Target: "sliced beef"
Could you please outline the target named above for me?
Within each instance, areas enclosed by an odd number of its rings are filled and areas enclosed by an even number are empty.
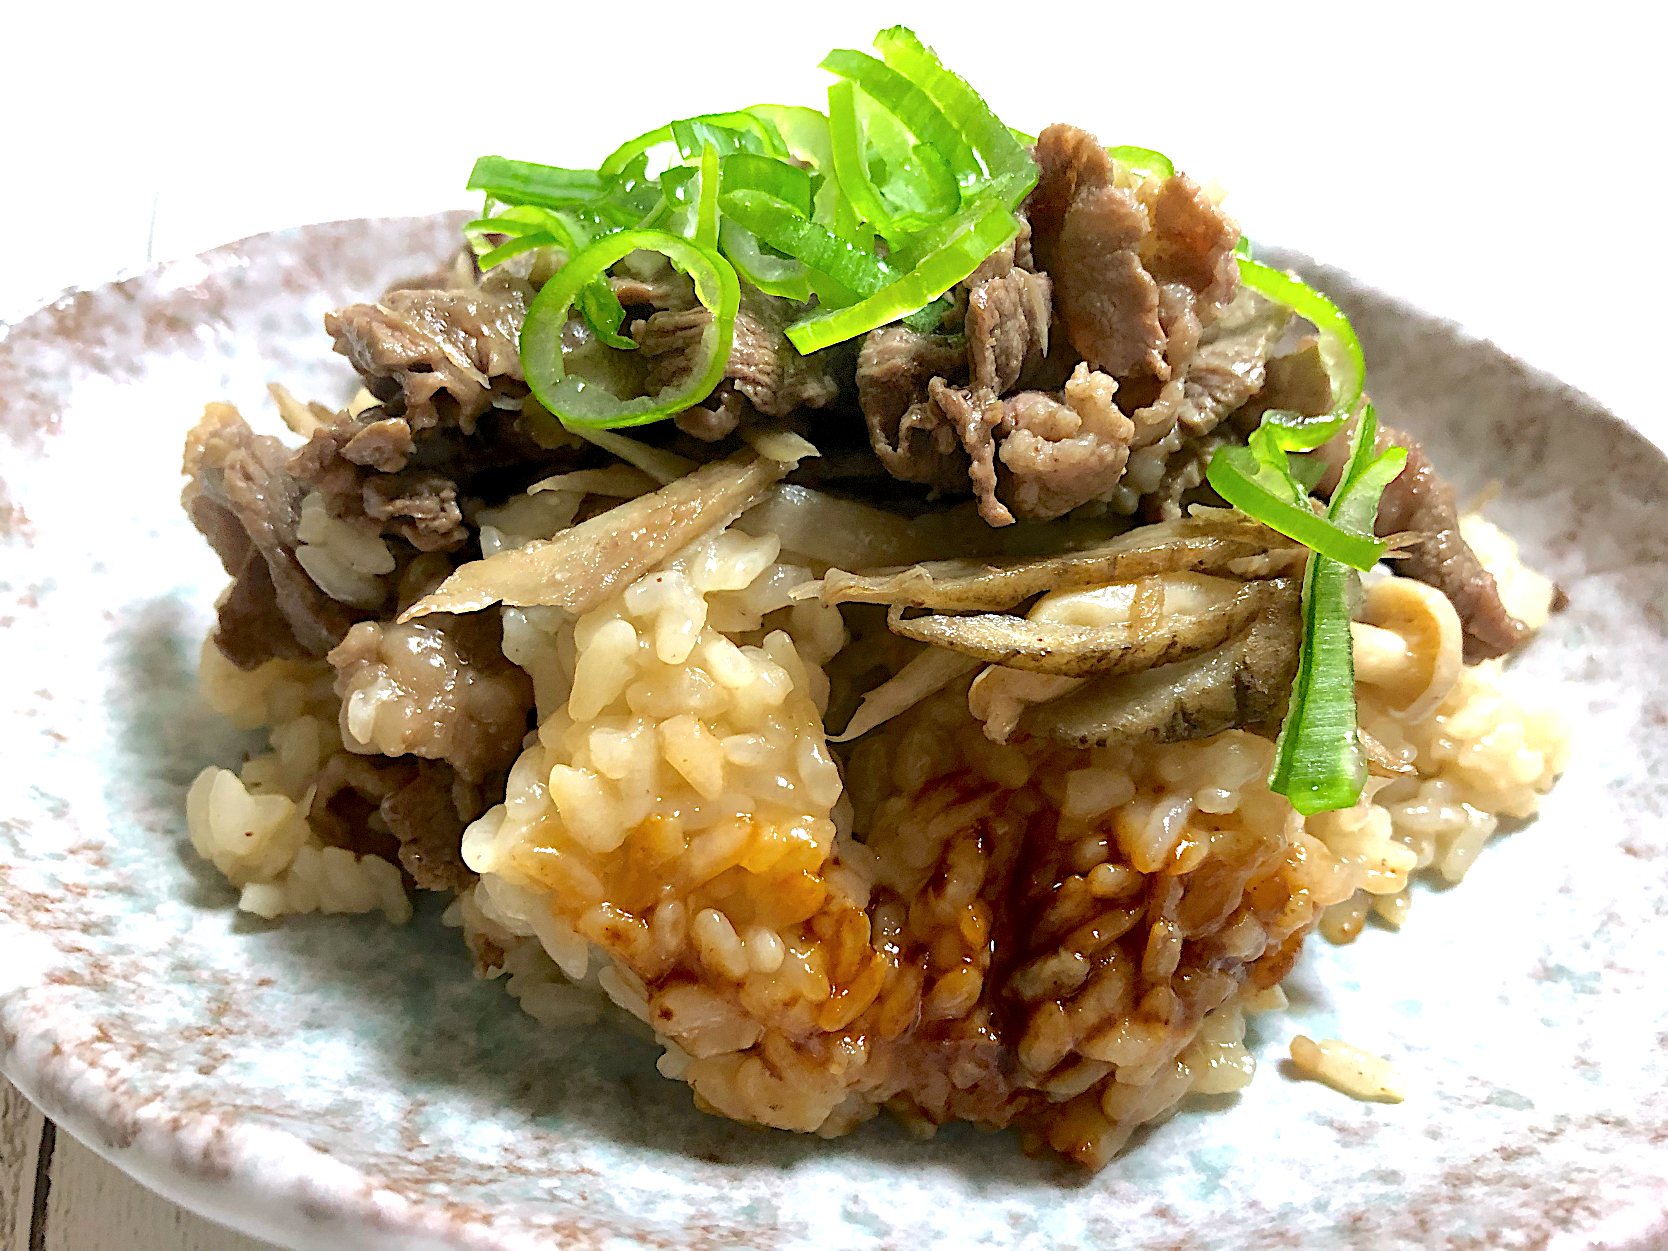
[[[848,375],[851,367],[849,353],[837,347],[806,356],[799,353],[785,335],[786,327],[805,311],[803,305],[745,287],[735,322],[733,345],[724,376],[763,415],[782,418],[802,407],[820,409],[834,403],[840,392],[840,373]]]
[[[519,754],[534,696],[527,673],[503,657],[501,621],[497,612],[457,615],[436,613],[404,624],[361,622],[328,656],[337,673],[336,689],[343,701],[341,716],[343,740],[351,750],[392,756],[411,755],[447,761],[470,783],[507,770]]]
[[[1111,491],[1118,483],[1127,461],[1135,425],[1113,403],[1117,385],[1110,377],[1081,363],[1058,395],[1027,391],[1003,401],[1004,415],[998,430],[1003,497],[1016,515],[1034,521],[1051,520]]]
[[[609,281],[616,298],[627,309],[647,307],[658,310],[681,310],[695,307],[698,303],[692,280],[669,264],[663,264],[644,274],[610,275]]]
[[[675,414],[673,420],[678,429],[686,435],[705,443],[718,442],[729,436],[740,426],[756,416],[756,411],[746,397],[737,390],[734,382],[726,378],[702,403]]]
[[[465,889],[476,877],[462,861],[460,849],[464,827],[482,811],[478,790],[462,784],[450,766],[433,760],[393,759],[338,752],[329,758],[315,779],[307,822],[325,843],[399,862],[419,888],[436,891]]]
[[[1053,279],[1056,306],[1072,345],[1093,368],[1122,379],[1139,372],[1163,381],[1182,376],[1191,358],[1191,344],[1199,329],[1210,325],[1239,289],[1234,251],[1239,229],[1190,178],[1179,174],[1158,183],[1119,186],[1114,164],[1094,136],[1074,126],[1053,125],[1041,132],[1035,150],[1040,179],[1025,204],[1036,261]]]
[[[476,875],[462,862],[461,839],[466,825],[483,811],[478,790],[463,783],[451,767],[438,761],[418,760],[411,780],[379,802],[379,814],[399,843],[398,860],[419,887],[428,890],[463,890],[473,883]]]
[[[230,405],[211,404],[187,438],[183,469],[190,479],[181,497],[186,513],[212,546],[235,583],[220,604],[216,640],[223,653],[240,668],[251,669],[274,657],[303,658],[325,656],[365,613],[328,597],[300,566],[295,555],[303,488],[285,467],[291,453],[276,439],[255,434]]]
[[[1003,404],[988,387],[972,391],[948,385],[942,378],[934,378],[929,384],[929,411],[940,416],[942,421],[954,434],[968,460],[967,472],[982,518],[993,527],[1013,524],[1014,517],[998,498],[994,432],[1005,416]]]
[[[1397,572],[1441,589],[1453,605],[1463,626],[1466,663],[1502,656],[1528,640],[1531,630],[1507,610],[1495,581],[1462,536],[1453,487],[1437,473],[1418,442],[1402,432],[1382,426],[1376,443],[1380,451],[1394,444],[1408,449],[1407,464],[1382,494],[1375,530],[1380,537],[1409,531],[1421,536],[1396,563]],[[1320,450],[1330,470],[1320,485],[1321,494],[1329,495],[1347,459],[1350,430],[1346,429]]]
[[[1295,412],[1308,416],[1321,416],[1332,410],[1332,383],[1319,352],[1318,338],[1307,335],[1282,354],[1270,357],[1266,363],[1263,385],[1250,400],[1232,412],[1232,425],[1243,434],[1247,434],[1259,424],[1263,414],[1272,409]]]
[[[1205,434],[1263,390],[1269,365],[1269,352],[1291,322],[1291,314],[1282,306],[1245,289],[1221,319],[1202,332],[1199,345],[1184,379],[1183,394],[1186,403],[1178,418],[1191,436]],[[1329,389],[1321,413],[1330,401]]]
[[[1091,183],[1080,188],[1065,216],[1048,271],[1054,283],[1056,305],[1073,348],[1095,369],[1119,377],[1141,371],[1166,380],[1172,372],[1163,354],[1167,338],[1159,317],[1159,287],[1142,265],[1137,251],[1148,226],[1146,213],[1132,193],[1107,184]]]
[[[361,500],[365,516],[382,523],[384,533],[393,533],[420,551],[455,551],[469,540],[470,532],[464,522],[458,502],[458,486],[452,480],[439,474],[418,470],[394,474],[380,474],[367,478],[361,488]]]
[[[1217,503],[1215,492],[1205,488],[1203,500],[1192,501],[1187,497],[1204,487],[1209,463],[1217,449],[1234,441],[1229,435],[1214,431],[1186,438],[1180,447],[1167,459],[1158,486],[1139,499],[1140,518],[1148,522],[1176,521],[1186,515],[1185,504],[1191,502]]]
[[[972,385],[1001,395],[1015,386],[1028,364],[1034,369],[1048,356],[1051,309],[1051,283],[1047,276],[1010,265],[1005,273],[979,281],[970,291],[964,325]]]
[[[644,383],[645,391],[650,394],[684,385],[693,378],[704,354],[705,337],[715,318],[704,306],[697,305],[693,308],[658,310],[648,317],[631,322],[629,332],[648,370]]]
[[[1202,323],[1208,325],[1219,311],[1227,307],[1239,288],[1238,264],[1234,254],[1241,233],[1237,224],[1213,204],[1200,186],[1183,173],[1165,179],[1150,203],[1152,230],[1143,247],[1143,264],[1158,283],[1180,283],[1192,291],[1199,301]]]
[[[415,432],[441,425],[455,425],[468,434],[498,396],[526,394],[518,352],[518,337],[532,291],[525,282],[507,275],[468,289],[417,289],[389,291],[381,303],[355,305],[327,315],[324,324],[335,340],[336,350],[349,359],[369,390]]]
[[[777,418],[789,416],[801,408],[824,408],[839,396],[841,363],[849,370],[849,356],[837,348],[802,356],[787,338],[786,327],[804,310],[802,305],[746,287],[734,323],[732,344],[724,376],[735,392],[761,414]],[[644,385],[650,393],[688,381],[703,358],[705,337],[715,318],[705,307],[698,305],[689,308],[661,310],[631,324],[630,333],[650,367]]]
[[[944,490],[956,490],[965,484],[968,460],[955,435],[926,398],[926,388],[935,377],[953,382],[965,376],[967,350],[959,340],[943,335],[922,335],[900,324],[888,326],[866,335],[858,353],[856,379],[859,400],[874,452],[894,477]]]

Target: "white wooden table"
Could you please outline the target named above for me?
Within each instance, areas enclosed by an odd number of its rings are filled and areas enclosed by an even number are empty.
[[[1101,130],[1104,140],[1164,148],[1190,171],[1231,188],[1230,206],[1254,236],[1299,246],[1421,306],[1441,312],[1595,396],[1665,444],[1668,431],[1657,371],[1656,268],[1668,181],[1655,132],[1662,119],[1655,59],[1665,31],[1662,9],[1600,0],[1558,8],[1417,0],[1385,8],[1316,0],[1248,6],[1211,0],[1184,6],[1056,3],[1034,33],[1009,11],[978,22],[975,8],[856,0],[811,18],[809,8],[733,0],[721,10],[632,8],[496,4],[489,18],[421,1],[389,7],[343,1],[270,8],[166,3],[84,13],[67,33],[61,6],[8,13],[8,66],[0,92],[8,127],[0,186],[0,235],[11,241],[0,274],[0,321],[21,314],[64,287],[102,282],[121,270],[300,221],[433,211],[467,204],[459,188],[474,157],[485,150],[566,165],[593,164],[622,138],[676,116],[768,99],[813,103],[820,78],[811,68],[831,45],[863,47],[879,27],[911,23],[1015,125],[1031,130],[1063,117]],[[152,1196],[43,1119],[0,1081],[0,1233],[6,1249],[264,1247]],[[512,33],[479,71],[466,65],[464,42],[489,30]],[[613,115],[606,128],[559,134],[562,116],[600,116]],[[623,45],[629,87],[608,51]],[[1039,72],[1026,53],[1047,52]]]

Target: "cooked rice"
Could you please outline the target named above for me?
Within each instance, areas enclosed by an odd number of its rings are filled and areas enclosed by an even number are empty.
[[[1323,1039],[1317,1043],[1301,1033],[1292,1039],[1289,1050],[1292,1061],[1300,1070],[1359,1100],[1392,1103],[1402,1103],[1406,1094],[1405,1082],[1389,1060],[1337,1039]]]
[[[1345,942],[1375,913],[1394,926],[1406,919],[1411,875],[1428,867],[1457,882],[1504,816],[1530,816],[1567,759],[1567,731],[1558,717],[1510,696],[1498,663],[1449,672],[1438,659],[1447,621],[1357,636],[1377,665],[1357,689],[1362,725],[1404,775],[1372,779],[1355,808],[1305,819],[1265,786],[1274,744],[1242,729],[1199,741],[1075,751],[1032,740],[999,746],[980,723],[996,713],[965,674],[866,735],[837,766],[821,728],[831,686],[825,667],[849,639],[840,610],[791,596],[813,571],[779,552],[777,540],[729,529],[707,536],[579,619],[555,609],[503,609],[503,653],[533,676],[539,722],[496,805],[465,832],[463,858],[481,877],[450,908],[484,975],[501,976],[526,1011],[551,1026],[595,1020],[606,998],[653,1029],[665,1049],[659,1070],[692,1086],[696,1105],[738,1120],[830,1135],[845,1132],[883,1107],[919,1133],[951,1118],[1019,1126],[1025,1138],[1096,1166],[1191,1091],[1218,1094],[1243,1087],[1255,1066],[1243,1043],[1245,1014],[1285,1006],[1279,986],[1311,927]],[[329,666],[276,661],[242,674],[207,645],[202,670],[204,696],[240,726],[269,725],[271,747],[238,770],[205,769],[187,800],[192,844],[244,892],[239,906],[259,914],[379,910],[396,923],[410,915],[397,864],[328,845],[307,822],[312,776],[342,742]],[[518,545],[572,522],[581,494],[555,485],[478,515],[484,549]],[[1293,1061],[1359,1098],[1401,1097],[1388,1063],[1341,1044],[1298,1039]],[[307,539],[333,555],[319,584],[386,573],[371,547],[309,516]],[[987,1045],[993,1012],[1017,1012],[1010,1066]],[[1536,589],[1504,543],[1488,549],[1503,584]],[[1014,956],[1007,969],[991,964],[995,945]],[[996,890],[1023,855],[1012,892]]]

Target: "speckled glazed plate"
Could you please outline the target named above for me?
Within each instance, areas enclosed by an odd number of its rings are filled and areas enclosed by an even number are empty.
[[[190,851],[182,811],[186,785],[207,762],[232,763],[248,744],[195,703],[193,662],[222,574],[177,507],[181,437],[208,398],[226,398],[275,425],[264,384],[279,379],[301,396],[342,402],[356,383],[319,328],[322,312],[430,267],[451,249],[456,218],[345,222],[266,235],[58,301],[0,339],[0,701],[0,1068],[64,1127],[150,1186],[229,1225],[297,1247],[1131,1248],[1668,1246],[1668,466],[1652,446],[1578,394],[1336,273],[1315,271],[1361,328],[1380,411],[1415,430],[1465,492],[1501,483],[1492,514],[1570,594],[1571,605],[1515,665],[1516,680],[1561,703],[1577,725],[1575,762],[1538,821],[1498,839],[1460,889],[1423,889],[1401,935],[1372,927],[1349,948],[1314,942],[1289,984],[1294,1011],[1252,1025],[1262,1071],[1244,1094],[1191,1103],[1092,1178],[961,1125],[919,1144],[883,1118],[838,1141],[749,1130],[696,1112],[685,1087],[656,1075],[652,1048],[607,1026],[552,1032],[521,1015],[499,986],[473,981],[461,944],[431,903],[403,930],[366,918],[310,916],[271,926],[235,912],[235,894]],[[1279,1059],[1296,1031],[1346,1038],[1394,1058],[1412,1090],[1401,1106],[1362,1105],[1293,1075]]]

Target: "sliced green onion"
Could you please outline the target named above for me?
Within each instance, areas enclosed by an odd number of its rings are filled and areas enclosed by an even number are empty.
[[[861,129],[856,116],[855,89],[850,82],[843,80],[830,85],[827,92],[830,128],[835,173],[842,191],[849,199],[852,207],[861,218],[889,236],[896,232],[891,216],[872,181],[868,170]]]
[[[637,342],[619,333],[625,317],[625,312],[606,277],[600,276],[579,289],[577,300],[582,316],[601,342],[610,347],[620,350],[636,350]]]
[[[814,185],[812,173],[777,158],[748,153],[739,153],[723,158],[721,184],[725,192],[748,190],[764,192],[788,204],[802,215],[809,218],[813,212]]]
[[[1314,324],[1320,333],[1319,351],[1333,385],[1332,412],[1346,416],[1352,414],[1361,396],[1364,382],[1365,362],[1359,339],[1345,316],[1328,298],[1293,276],[1241,256],[1238,261],[1242,283],[1291,309]]]
[[[824,114],[808,107],[763,104],[752,106],[745,111],[775,126],[783,138],[793,158],[807,163],[824,175],[821,185],[815,191],[811,216],[820,224],[835,230],[838,184],[832,173],[834,166],[828,120]]]
[[[857,303],[844,308],[821,311],[789,327],[787,336],[801,354],[808,354],[903,318],[933,301],[973,271],[981,262],[1018,233],[1018,221],[1006,207],[998,204],[939,249],[918,261],[911,269]]]
[[[834,50],[819,64],[821,68],[850,81],[887,110],[911,133],[946,160],[957,182],[964,187],[982,179],[983,172],[965,138],[937,104],[918,86],[892,67],[862,52],[851,50]]]
[[[861,128],[866,173],[879,192],[892,220],[892,242],[902,233],[930,226],[954,213],[986,183],[963,189],[946,158],[929,145],[918,141],[892,114],[857,90],[856,106]]]
[[[864,251],[795,212],[791,206],[758,190],[723,194],[720,203],[723,210],[763,242],[828,277],[858,296],[873,294],[895,279],[898,275],[871,252]]]
[[[1206,472],[1209,483],[1223,498],[1243,512],[1275,530],[1352,568],[1369,569],[1382,557],[1387,545],[1383,541],[1346,530],[1310,509],[1306,492],[1291,478],[1289,471],[1272,467],[1249,447],[1230,446],[1217,449]]]
[[[722,155],[735,151],[752,150],[778,156],[788,156],[788,149],[776,127],[768,118],[746,111],[701,115],[672,122],[628,140],[606,158],[596,172],[603,178],[624,173],[633,161],[648,157],[652,150],[673,143],[684,158],[695,157],[706,143],[712,142]]]
[[[567,426],[619,427],[649,423],[672,415],[706,398],[722,379],[732,344],[734,322],[739,303],[739,286],[734,269],[714,251],[678,236],[656,231],[626,230],[602,237],[562,267],[541,289],[529,309],[520,337],[521,362],[526,379],[537,400]],[[651,395],[622,399],[599,384],[565,372],[561,338],[573,303],[587,285],[606,275],[607,269],[631,252],[639,249],[659,253],[693,279],[697,298],[715,317],[703,336],[704,360],[685,383]]]
[[[511,239],[481,254],[476,261],[482,271],[488,270],[518,255],[547,246],[560,246],[559,242],[553,235],[540,231],[535,231]]]
[[[1277,743],[1275,764],[1268,780],[1269,789],[1285,796],[1304,816],[1352,806],[1360,795],[1367,774],[1357,740],[1353,663],[1353,640],[1347,604],[1352,570],[1317,553],[1309,561],[1302,587],[1302,641],[1288,709]]]
[[[887,63],[930,97],[950,119],[955,119],[964,139],[992,177],[1008,174],[1028,175],[1034,184],[1038,168],[1018,141],[966,82],[942,65],[936,54],[906,27],[897,26],[879,33],[873,42]]]
[[[1352,571],[1344,565],[1316,552],[1309,561],[1303,584],[1303,638],[1288,711],[1278,740],[1275,763],[1269,778],[1270,789],[1283,795],[1305,816],[1355,805],[1367,776],[1357,734],[1351,621],[1349,607]],[[1406,449],[1393,448],[1375,457],[1376,420],[1369,404],[1352,437],[1350,460],[1331,502],[1329,516],[1340,524],[1371,529],[1383,489],[1405,466]]]
[[[997,206],[1012,212],[1024,195],[1018,178],[1004,178],[992,181],[971,198],[958,213],[915,233],[903,241],[888,258],[888,265],[897,270],[910,270],[924,258],[939,250],[962,233],[971,223],[982,218]]]
[[[723,215],[720,222],[719,233],[723,253],[735,268],[740,278],[766,293],[803,303],[808,301],[812,293],[807,268],[803,263],[791,258],[775,255],[764,250],[755,236],[730,215]]]
[[[589,203],[599,198],[606,189],[605,179],[597,171],[568,169],[512,160],[496,156],[484,156],[476,160],[465,189],[483,191],[501,201],[559,207],[580,203]]]
[[[467,222],[463,228],[464,233],[494,233],[516,238],[535,233],[549,234],[558,246],[572,254],[588,245],[593,234],[575,213],[531,205],[518,205],[506,208],[500,214]]]
[[[718,150],[709,143],[703,148],[699,176],[699,194],[693,240],[707,250],[716,250],[718,243],[718,200],[720,188],[720,167]]]
[[[1167,156],[1154,150],[1126,145],[1105,149],[1111,159],[1130,168],[1134,171],[1151,177],[1168,178],[1175,174],[1174,164]]]

